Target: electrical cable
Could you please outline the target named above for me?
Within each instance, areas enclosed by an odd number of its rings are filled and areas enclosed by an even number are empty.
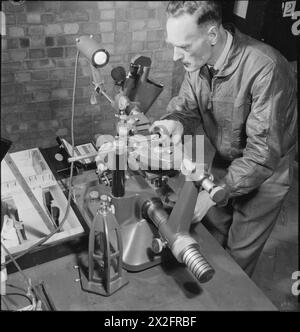
[[[9,287],[14,288],[20,291],[24,291],[24,289],[18,286],[8,283],[6,283],[6,286]]]
[[[68,187],[69,187],[68,199],[66,211],[64,216],[60,224],[57,228],[35,244],[30,247],[18,255],[13,258],[11,254],[9,254],[10,258],[11,259],[1,264],[1,269],[5,268],[5,266],[12,262],[16,265],[16,260],[32,251],[34,249],[46,242],[50,238],[59,231],[60,231],[68,216],[70,208],[71,203],[72,191],[72,183],[73,173],[74,161],[71,161],[71,168]],[[77,79],[77,71],[78,65],[79,51],[77,51],[75,63],[75,70],[73,88],[72,103],[71,126],[71,136],[72,154],[72,158],[74,158],[74,124],[75,102],[75,95]],[[9,251],[6,249],[8,254]],[[20,269],[16,266],[19,269]]]
[[[31,286],[31,282],[30,280],[22,270],[19,265],[16,261],[16,260],[9,251],[3,243],[1,243],[1,245],[4,249],[18,270],[21,275],[22,275],[25,280],[25,281],[27,284],[28,288],[32,287]]]
[[[2,301],[5,305],[8,311],[12,311],[11,310],[10,306],[7,300],[4,296],[1,296],[1,303]],[[2,302],[1,304],[1,309],[2,307]]]
[[[22,309],[18,309],[12,310],[10,311],[14,311],[25,310],[23,311],[29,310],[33,310],[36,306],[36,301],[34,293],[32,291],[32,286],[31,279],[27,277],[25,273],[24,273],[15,259],[3,243],[0,244],[9,256],[12,261],[22,276],[24,278],[27,285],[27,294],[25,295],[24,296],[28,298],[30,300],[31,304],[28,306]],[[20,294],[14,293],[21,296],[24,294]],[[29,296],[31,296],[32,300],[31,300]]]
[[[25,294],[17,293],[7,293],[3,296],[20,296],[26,298],[30,303],[31,305],[32,303],[32,299],[31,301],[30,297]]]

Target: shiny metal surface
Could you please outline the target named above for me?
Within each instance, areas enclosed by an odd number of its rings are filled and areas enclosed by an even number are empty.
[[[169,225],[169,219],[167,213],[163,209],[163,205],[159,198],[154,198],[145,202],[142,210],[144,215],[149,217],[158,228],[159,233],[171,250],[173,254],[179,262],[183,262],[192,273],[201,283],[209,281],[213,276],[215,272],[213,269],[200,252],[197,242],[187,233],[183,233],[175,232],[170,223]],[[182,207],[183,211],[184,207]]]
[[[115,217],[120,226],[123,249],[123,268],[133,272],[140,271],[161,263],[161,254],[155,254],[152,250],[152,240],[158,236],[157,228],[143,217],[141,212],[144,201],[144,197],[151,197],[156,196],[155,192],[142,177],[137,175],[126,180],[126,189],[123,197],[115,197],[111,196],[111,203],[114,208],[115,213]],[[104,194],[111,195],[110,188],[93,181],[77,189],[77,204],[81,213],[90,227],[93,219],[99,208],[99,203],[90,199],[90,192],[98,191],[100,196]]]
[[[185,249],[182,255],[182,260],[197,279],[202,283],[209,281],[213,276],[215,272],[213,268],[211,266],[202,255],[197,247],[197,246],[192,245],[190,246],[185,248]]]

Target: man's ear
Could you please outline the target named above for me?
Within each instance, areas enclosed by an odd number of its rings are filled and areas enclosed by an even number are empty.
[[[207,34],[208,32],[208,37],[211,44],[213,47],[217,42],[218,34],[218,30],[216,26],[214,25],[209,28]]]

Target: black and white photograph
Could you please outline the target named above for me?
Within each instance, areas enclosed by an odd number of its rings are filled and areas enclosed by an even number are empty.
[[[1,312],[37,311],[82,312],[98,312],[97,326],[101,328],[124,328],[131,330],[147,327],[201,328],[203,312],[299,312],[300,276],[299,258],[298,133],[300,1],[274,0],[172,1],[47,1],[7,0],[0,3],[1,52]]]

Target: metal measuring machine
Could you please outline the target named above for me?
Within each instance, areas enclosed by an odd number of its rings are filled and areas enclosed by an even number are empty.
[[[103,95],[117,112],[116,136],[109,139],[100,137],[96,144],[99,151],[95,154],[99,178],[99,182],[86,183],[77,193],[77,204],[90,229],[88,254],[78,266],[82,286],[85,290],[108,296],[127,283],[128,277],[125,271],[136,272],[149,268],[162,262],[163,248],[168,248],[178,261],[185,264],[199,282],[208,282],[214,274],[214,269],[202,254],[198,243],[188,234],[197,197],[199,190],[207,190],[217,205],[224,200],[226,195],[224,189],[215,185],[211,176],[205,173],[202,167],[190,161],[184,163],[185,175],[182,164],[185,158],[179,149],[173,147],[165,149],[160,143],[163,133],[160,127],[153,133],[149,132],[150,123],[144,115],[162,91],[163,85],[152,82],[148,77],[152,60],[145,57],[136,57],[132,60],[127,76],[122,69],[115,70],[112,75],[120,89],[119,93],[114,99],[107,95],[93,60],[95,52],[99,49],[90,36],[77,39],[77,47],[90,60],[93,76],[95,92]],[[143,133],[139,130],[139,124],[146,119],[146,127]],[[87,156],[69,158],[69,162],[81,160]],[[155,169],[148,167],[153,161],[157,162]]]

